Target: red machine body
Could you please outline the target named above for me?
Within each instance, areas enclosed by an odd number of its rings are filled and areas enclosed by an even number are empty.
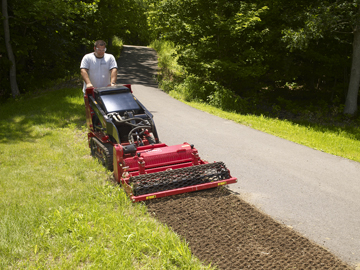
[[[188,143],[170,146],[160,142],[157,133],[151,114],[132,94],[131,85],[120,86],[97,89],[92,88],[87,89],[84,97],[85,101],[87,125],[89,130],[88,137],[91,154],[102,162],[106,168],[113,170],[116,181],[120,183],[133,202],[152,199],[226,185],[237,182],[237,179],[231,176],[229,171],[222,162],[209,163],[201,159],[196,148]]]

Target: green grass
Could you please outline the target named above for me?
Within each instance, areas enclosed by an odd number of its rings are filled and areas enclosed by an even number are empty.
[[[213,106],[203,103],[193,101],[189,102],[184,101],[179,93],[171,90],[170,95],[197,109],[216,115],[222,118],[228,119],[233,121],[267,133],[271,134],[302,145],[331,154],[360,162],[360,128],[328,126],[317,124],[298,124],[290,121],[271,118],[263,116],[249,115],[243,115],[230,112],[226,112]]]
[[[146,205],[139,203],[133,205],[119,186],[108,181],[110,174],[95,160],[90,158],[85,125],[85,113],[81,89],[62,89],[33,97],[28,97],[2,104],[0,108],[0,269],[73,269],[77,268],[94,269],[209,269],[211,266],[204,266],[191,253],[186,242],[182,240],[165,225],[159,223],[147,213]]]

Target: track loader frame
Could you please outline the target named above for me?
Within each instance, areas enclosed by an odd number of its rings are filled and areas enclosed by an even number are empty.
[[[133,202],[146,200],[221,186],[237,182],[237,178],[231,177],[230,172],[222,162],[210,163],[201,159],[196,148],[190,144],[186,143],[170,146],[160,142],[152,115],[133,94],[130,85],[119,85],[100,88],[87,88],[84,97],[85,102],[87,126],[89,130],[88,139],[91,155],[96,158],[108,169],[113,171],[116,181],[120,183]]]

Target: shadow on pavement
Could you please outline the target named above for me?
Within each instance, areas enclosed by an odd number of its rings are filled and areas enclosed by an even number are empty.
[[[156,80],[157,68],[157,56],[156,51],[150,48],[141,46],[132,46],[124,45],[123,50],[119,59],[118,60],[118,74],[117,83],[122,84],[140,84],[146,86],[157,87],[158,85]]]

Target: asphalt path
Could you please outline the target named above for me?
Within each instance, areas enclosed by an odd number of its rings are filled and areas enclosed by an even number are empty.
[[[119,60],[118,83],[131,83],[134,94],[154,116],[156,126],[161,141],[169,145],[179,144],[187,142],[195,145],[199,152],[201,158],[210,161],[223,161],[231,171],[231,175],[238,178],[238,183],[229,185],[230,189],[236,193],[242,198],[276,220],[292,228],[311,240],[326,248],[343,260],[352,265],[360,265],[360,163],[335,156],[300,145],[209,114],[195,109],[171,97],[157,88],[155,79],[157,66],[156,53],[147,47],[125,46],[122,55]]]

